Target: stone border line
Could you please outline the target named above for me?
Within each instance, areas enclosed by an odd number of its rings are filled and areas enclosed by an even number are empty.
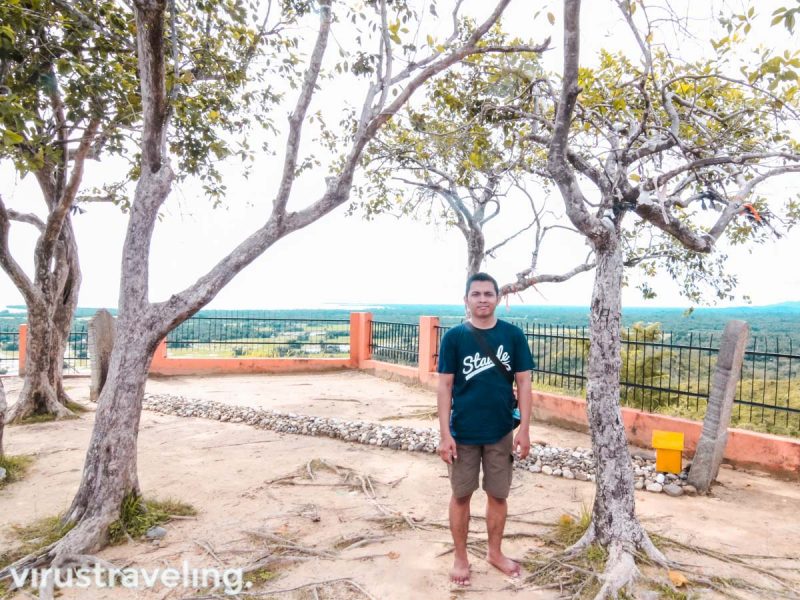
[[[370,422],[303,415],[221,403],[209,400],[193,399],[167,394],[149,394],[144,395],[143,408],[149,411],[181,417],[195,417],[234,423],[242,423],[262,429],[291,434],[328,437],[344,441],[414,452],[435,453],[439,442],[438,430],[431,428],[415,428],[397,425],[386,425]],[[581,481],[595,481],[596,472],[592,449],[564,448],[532,443],[530,455],[524,460],[515,460],[514,467],[535,473]],[[655,472],[655,460],[642,454],[633,454],[632,459],[636,489],[676,496],[696,494],[696,489],[686,482],[686,470],[679,475]]]

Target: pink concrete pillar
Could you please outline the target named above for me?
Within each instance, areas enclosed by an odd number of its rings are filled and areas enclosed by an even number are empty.
[[[419,322],[419,346],[418,367],[421,379],[425,380],[427,375],[435,370],[435,356],[438,352],[437,343],[437,328],[439,324],[439,318],[431,316],[421,316]]]
[[[159,342],[153,355],[149,371],[158,373],[162,371],[161,366],[162,368],[167,360],[167,350],[166,337]]]
[[[18,332],[18,373],[21,377],[25,374],[25,370],[27,349],[27,334],[28,328],[27,324],[20,324]]]
[[[361,368],[363,361],[370,359],[371,355],[370,347],[372,314],[368,312],[353,312],[350,316],[350,358],[352,367],[357,368]]]

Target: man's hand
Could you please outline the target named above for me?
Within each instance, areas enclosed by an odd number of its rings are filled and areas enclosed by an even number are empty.
[[[513,440],[512,451],[518,451],[520,461],[524,459],[529,455],[531,445],[528,427],[521,427]]]
[[[452,435],[448,435],[442,436],[438,448],[438,453],[442,460],[448,464],[452,464],[453,460],[457,458],[457,450],[456,443]]]

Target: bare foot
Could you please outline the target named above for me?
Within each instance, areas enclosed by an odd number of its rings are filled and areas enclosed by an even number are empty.
[[[471,584],[470,578],[471,570],[468,559],[459,559],[457,556],[454,561],[454,565],[450,572],[450,581],[455,584],[461,586],[470,586]]]
[[[509,577],[519,577],[521,572],[520,565],[514,561],[501,553],[497,555],[488,554],[486,561]]]

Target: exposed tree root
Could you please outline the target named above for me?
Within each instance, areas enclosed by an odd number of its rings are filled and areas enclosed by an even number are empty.
[[[591,599],[600,600],[616,598],[622,591],[635,597],[642,588],[650,588],[654,590],[678,592],[686,588],[675,586],[686,585],[690,589],[705,589],[735,600],[742,600],[743,594],[749,597],[784,599],[797,599],[797,581],[783,576],[774,569],[768,569],[748,562],[742,557],[692,545],[658,535],[651,536],[663,546],[668,544],[680,549],[696,553],[739,568],[746,569],[764,578],[761,583],[750,577],[727,578],[717,575],[709,576],[700,569],[670,560],[654,545],[650,535],[643,531],[643,536],[636,546],[613,540],[605,551],[599,544],[594,527],[590,525],[578,540],[563,551],[552,554],[530,552],[524,564],[531,573],[525,580],[526,584],[541,589],[557,589],[563,596],[583,600]],[[642,565],[669,569],[667,577],[653,576],[664,571],[651,569],[644,573],[639,570]],[[684,583],[676,583],[672,578],[676,575],[683,578]],[[550,541],[564,545],[564,540],[557,537]],[[797,560],[793,557],[781,557],[785,560]]]
[[[621,590],[630,590],[639,574],[634,555],[619,542],[613,542],[610,546],[605,569],[601,577],[603,582],[602,586],[595,596],[595,600],[603,600],[615,598]]]
[[[594,523],[591,523],[579,540],[563,552],[564,558],[573,558],[578,556],[594,543],[596,538]]]
[[[772,581],[776,584],[783,590],[791,594],[789,597],[796,598],[797,581],[793,581],[778,574],[774,568],[764,568],[758,565],[748,562],[744,557],[698,546],[684,543],[674,539],[658,534],[657,539],[664,544],[673,546],[694,553],[712,558],[721,562],[733,565],[750,570]],[[783,557],[783,560],[799,560],[794,557]],[[764,591],[766,588],[759,587],[757,591]]]

